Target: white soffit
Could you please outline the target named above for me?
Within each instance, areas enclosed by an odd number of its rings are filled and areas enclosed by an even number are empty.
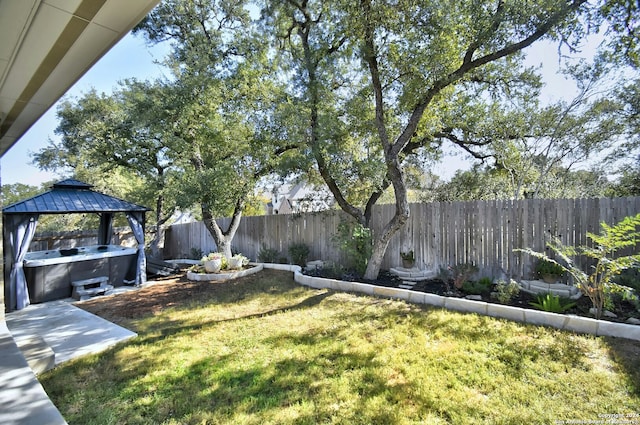
[[[126,34],[157,4],[160,0],[0,0],[0,91],[0,156],[4,154],[89,68]]]

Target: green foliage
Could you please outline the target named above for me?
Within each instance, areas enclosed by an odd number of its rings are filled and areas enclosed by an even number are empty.
[[[28,185],[20,183],[16,183],[14,184],[3,184],[1,187],[0,201],[2,206],[5,207],[17,202],[37,195],[44,192],[46,190],[44,185],[39,188],[35,186]]]
[[[188,258],[200,260],[204,255],[204,253],[200,248],[193,247],[190,251],[190,257]]]
[[[546,245],[568,266],[563,266],[544,254],[528,249],[520,249],[516,250],[559,265],[563,270],[571,275],[575,284],[585,296],[589,297],[596,311],[596,319],[601,317],[607,293],[615,290],[619,285],[615,283],[614,278],[628,268],[637,268],[640,264],[640,254],[619,255],[620,250],[636,247],[640,238],[640,214],[633,216],[629,216],[611,227],[602,221],[600,234],[586,233],[593,243],[593,246],[572,247],[563,245],[556,237]],[[582,255],[592,261],[593,265],[586,271],[582,270],[574,264],[571,257]]]
[[[496,295],[496,299],[502,304],[507,304],[514,298],[518,295],[520,291],[520,287],[516,281],[512,279],[508,283],[504,280],[498,280],[495,285]]]
[[[405,252],[400,252],[400,255],[403,260],[410,261],[415,261],[414,251],[412,249],[411,251]]]
[[[262,244],[261,248],[258,253],[258,261],[265,263],[278,263],[278,259],[280,258],[280,254],[278,250],[274,248],[269,247],[264,244]]]
[[[640,154],[634,163],[623,166],[620,171],[621,175],[619,179],[611,188],[608,195],[612,197],[633,196],[640,196]],[[638,111],[636,114],[640,116],[640,91],[637,92],[638,99],[636,99]],[[635,126],[640,130],[640,122]]]
[[[450,276],[453,281],[455,288],[460,289],[463,287],[464,282],[470,279],[471,276],[478,271],[478,267],[473,264],[469,263],[461,263],[453,266],[449,268]]]
[[[489,277],[484,277],[477,281],[465,281],[462,285],[462,291],[468,294],[476,295],[480,295],[487,294],[491,291],[492,285],[492,281]]]
[[[555,262],[548,261],[544,259],[539,259],[536,265],[536,272],[541,276],[550,275],[555,276],[559,276],[563,275],[565,271],[564,268]]]
[[[297,243],[289,246],[288,251],[292,261],[292,263],[300,266],[305,267],[307,262],[308,256],[310,252],[310,248],[306,244],[302,243]]]
[[[640,293],[640,268],[631,268],[622,271],[619,275],[614,278],[615,283],[619,285],[631,288]]]
[[[371,230],[358,223],[353,223],[353,221],[341,220],[337,227],[337,231],[332,237],[333,241],[345,256],[345,266],[354,270],[360,275],[363,275],[372,251],[372,239]]]
[[[558,313],[562,313],[574,307],[576,302],[568,302],[564,300],[558,296],[550,293],[544,294],[538,294],[536,302],[530,302],[531,305],[541,310],[548,312]]]

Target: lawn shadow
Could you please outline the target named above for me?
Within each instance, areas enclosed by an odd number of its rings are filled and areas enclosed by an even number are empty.
[[[613,362],[624,370],[624,373],[628,380],[628,384],[633,394],[640,396],[640,342],[622,338],[604,337],[603,338],[608,348],[610,358]]]
[[[243,315],[231,318],[215,319],[191,325],[185,325],[181,322],[176,320],[172,320],[168,318],[154,324],[154,329],[159,330],[156,332],[150,332],[149,335],[140,335],[136,338],[130,341],[130,345],[140,345],[151,344],[167,337],[187,332],[202,331],[221,323],[255,319],[266,317],[292,311],[310,308],[319,304],[328,297],[332,295],[333,291],[329,290],[319,293],[315,293],[316,291],[308,290],[314,294],[297,303],[261,312]]]

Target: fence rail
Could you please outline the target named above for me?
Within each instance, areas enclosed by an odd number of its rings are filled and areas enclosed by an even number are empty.
[[[70,248],[82,246],[96,245],[98,241],[98,234],[97,230],[83,230],[81,231],[55,232],[48,232],[36,233],[30,245],[29,251],[40,251]],[[116,245],[135,246],[137,243],[131,229],[126,226],[121,228],[114,228],[111,243]]]
[[[602,222],[613,224],[628,216],[640,213],[640,197],[577,199],[531,199],[515,201],[505,200],[411,204],[409,221],[391,240],[382,264],[383,269],[401,265],[400,252],[414,251],[417,267],[432,269],[462,263],[475,263],[483,275],[498,277],[505,275],[519,278],[531,276],[535,261],[530,257],[512,250],[529,247],[542,252],[551,236],[557,236],[567,245],[583,245],[588,243],[586,232],[598,233]],[[262,246],[276,249],[286,257],[288,247],[295,243],[304,243],[310,247],[310,258],[339,262],[344,259],[332,240],[340,221],[348,217],[341,210],[316,213],[244,217],[232,244],[234,249],[255,260]],[[193,250],[205,252],[215,251],[215,244],[202,222],[172,225],[167,231],[165,243],[165,258],[190,257]],[[380,205],[373,209],[373,230],[378,231],[394,214],[394,205]],[[227,226],[230,219],[220,219],[221,226]]]

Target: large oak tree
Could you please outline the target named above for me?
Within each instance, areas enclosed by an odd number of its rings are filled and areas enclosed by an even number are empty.
[[[293,78],[290,94],[298,103],[298,110],[306,117],[297,124],[306,130],[300,131],[320,174],[332,192],[339,206],[364,227],[371,227],[372,209],[387,188],[392,187],[395,199],[395,214],[374,237],[373,253],[368,263],[364,278],[376,279],[389,241],[408,219],[409,211],[403,165],[405,158],[421,149],[429,149],[445,138],[471,152],[477,147],[491,143],[491,138],[475,137],[472,125],[481,109],[468,107],[479,100],[503,95],[531,81],[532,74],[521,66],[522,50],[544,37],[554,37],[570,43],[581,27],[579,16],[588,9],[586,0],[504,1],[500,0],[482,1],[335,1],[287,0],[267,3],[263,15],[266,23],[274,29],[274,39],[278,42],[286,71]]]

